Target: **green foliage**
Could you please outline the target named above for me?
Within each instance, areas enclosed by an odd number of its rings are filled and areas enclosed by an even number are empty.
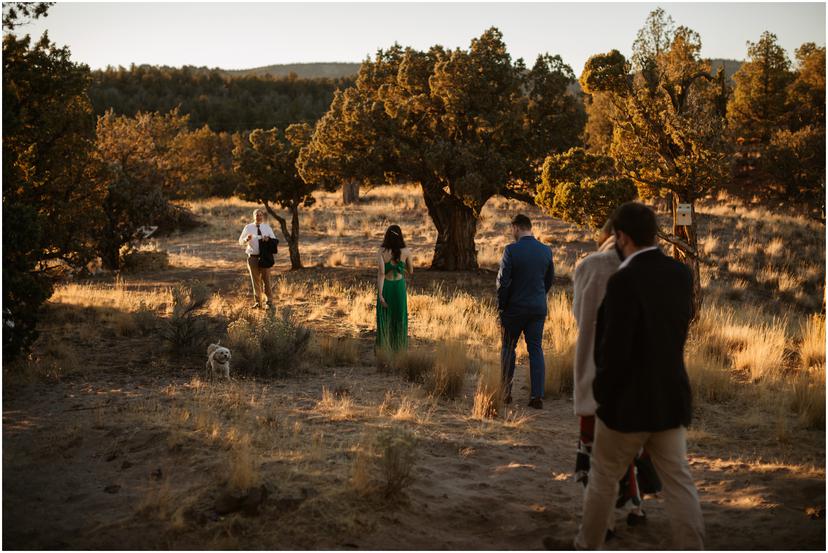
[[[92,72],[92,82],[89,93],[96,114],[102,115],[109,110],[121,115],[134,116],[141,112],[154,112],[165,113],[177,108],[188,116],[192,130],[208,125],[214,131],[231,133],[247,131],[258,128],[284,128],[294,122],[313,122],[323,115],[329,107],[335,90],[352,85],[352,79],[318,79],[276,78],[268,76],[243,76],[231,77],[225,72],[187,66],[179,68],[132,65],[129,69],[121,67]]]
[[[310,331],[296,322],[288,309],[278,313],[274,309],[270,309],[262,316],[247,314],[229,324],[227,347],[231,349],[235,365],[240,371],[259,376],[282,376],[297,369],[301,363],[302,357],[308,347],[310,339]]]
[[[795,131],[783,129],[775,133],[762,158],[762,169],[771,178],[771,183],[784,198],[799,203],[803,203],[813,207],[821,207],[821,213],[824,217],[825,207],[825,161],[826,141],[825,126],[808,126]]]
[[[651,12],[635,43],[633,51],[633,68],[617,50],[589,58],[579,81],[587,93],[606,93],[613,107],[608,113],[613,125],[613,140],[609,152],[621,174],[634,182],[642,199],[671,194],[673,203],[691,203],[728,178],[727,145],[724,140],[726,84],[723,70],[712,76],[709,63],[700,58],[701,40],[698,34],[684,26],[673,29],[672,21],[661,9]],[[690,266],[694,276],[695,305],[700,308],[701,297],[696,222],[695,218],[690,226],[673,225],[674,256]],[[577,205],[580,198],[573,194],[572,202]]]
[[[812,43],[806,43],[796,50],[797,68],[793,82],[789,85],[787,93],[788,115],[788,123],[790,128],[795,131],[809,125],[824,127],[826,98],[825,92],[826,56],[826,47],[819,47]]]
[[[599,154],[608,154],[612,142],[614,129],[612,121],[612,112],[613,106],[607,92],[596,92],[585,97],[585,107],[587,116],[587,120],[584,132],[584,139],[591,152]]]
[[[612,50],[608,53],[592,55],[587,61],[579,81],[584,92],[590,94],[597,92],[613,93],[619,96],[625,96],[628,92],[628,81],[630,68],[623,55],[617,50]]]
[[[17,203],[12,205],[4,201],[3,206],[3,309],[2,314],[3,360],[8,361],[14,358],[29,347],[37,337],[36,326],[42,305],[52,293],[52,282],[44,273],[36,271],[42,232],[37,211],[30,206]]]
[[[154,114],[140,114],[134,119],[109,112],[98,120],[95,158],[97,162],[97,180],[106,192],[102,202],[102,227],[98,235],[98,248],[104,264],[111,269],[119,269],[121,260],[120,253],[122,246],[129,244],[135,239],[139,226],[155,224],[172,210],[163,189],[168,175],[166,169],[171,162],[169,145],[184,122],[176,113],[165,116]]]
[[[196,281],[189,285],[181,284],[172,289],[172,312],[169,318],[165,319],[160,329],[160,334],[170,350],[175,354],[182,354],[194,352],[205,346],[209,340],[209,325],[205,317],[197,312],[206,304],[209,297],[209,292],[205,286]]]
[[[793,78],[788,57],[784,49],[778,44],[776,35],[765,30],[757,43],[748,43],[748,59],[734,76],[735,86],[732,97],[728,103],[728,121],[732,132],[738,137],[758,139],[764,143],[769,142],[775,129],[779,127],[786,115],[786,105],[787,89]]]
[[[48,10],[55,2],[4,2],[2,24],[5,31],[10,31],[19,26],[28,24],[35,19],[48,16]]]
[[[179,129],[169,146],[169,161],[166,168],[170,174],[165,189],[168,195],[173,198],[201,198],[213,196],[231,197],[239,184],[239,179],[233,170],[233,136],[225,132],[214,132],[205,125],[193,131],[186,129]]]
[[[263,203],[268,212],[278,221],[288,245],[292,268],[297,269],[302,267],[298,246],[299,236],[299,207],[311,207],[315,201],[312,195],[316,185],[306,183],[299,175],[297,169],[297,160],[300,150],[311,141],[311,128],[305,123],[291,125],[282,133],[277,129],[265,130],[257,129],[250,133],[246,140],[239,136],[235,138],[235,147],[233,151],[234,169],[242,178],[236,193],[243,199]],[[273,204],[287,210],[291,216],[291,228],[288,232],[286,219],[273,210]]]
[[[432,267],[452,270],[477,267],[474,245],[477,218],[488,199],[498,194],[530,201],[538,170],[546,154],[574,146],[583,126],[584,115],[580,100],[566,91],[574,79],[571,69],[556,56],[541,55],[529,71],[522,60],[511,60],[499,30],[491,28],[472,41],[469,49],[448,51],[437,45],[424,52],[396,45],[363,62],[354,92],[347,91],[337,98],[328,114],[318,123],[312,144],[300,161],[300,169],[306,178],[333,186],[338,172],[342,178],[380,182],[389,178],[421,183],[426,205],[438,232]]]
[[[381,103],[373,101],[359,90],[353,87],[343,91],[337,91],[328,111],[317,123],[311,141],[300,152],[297,163],[299,173],[303,180],[328,190],[335,190],[348,181],[364,182],[380,184],[386,180],[386,169],[392,166],[392,143],[382,138],[391,134],[391,122],[388,118]]]
[[[41,305],[51,293],[51,276],[54,269],[66,267],[80,268],[93,257],[92,237],[97,228],[95,214],[101,199],[100,191],[89,177],[90,157],[94,136],[94,118],[85,91],[88,80],[88,67],[71,62],[68,48],[57,48],[45,35],[38,41],[8,33],[3,38],[3,358],[9,360],[27,348],[35,338],[35,327]],[[35,17],[45,14],[45,4],[4,4],[4,25],[9,29],[21,23],[22,17]]]
[[[573,148],[562,154],[554,154],[546,158],[542,171],[542,181],[538,188],[535,201],[543,209],[553,216],[569,222],[595,229],[601,228],[618,205],[636,198],[636,189],[631,179],[618,175],[613,166],[613,159],[607,156],[590,154],[581,148]]]

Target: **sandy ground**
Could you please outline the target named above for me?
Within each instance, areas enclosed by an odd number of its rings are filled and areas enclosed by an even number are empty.
[[[370,355],[372,335],[359,335],[363,361],[355,366],[309,366],[299,374],[283,380],[259,381],[241,378],[232,384],[200,384],[202,358],[170,359],[158,354],[153,336],[119,337],[103,328],[94,345],[74,337],[87,370],[55,380],[3,383],[3,547],[7,549],[474,549],[541,549],[546,535],[568,545],[576,532],[583,491],[572,479],[578,427],[569,398],[549,399],[541,412],[527,408],[528,376],[525,361],[519,366],[514,408],[494,422],[470,419],[474,383],[470,375],[460,400],[437,402],[397,376],[377,370]],[[689,447],[691,465],[702,501],[709,549],[821,550],[825,549],[825,432],[800,430],[784,440],[745,425],[733,426],[734,406],[699,406]],[[349,483],[355,456],[354,445],[385,424],[404,397],[414,403],[413,417],[395,422],[418,436],[413,484],[394,500],[354,492]],[[247,281],[233,237],[207,241],[185,235],[165,240],[164,246],[196,257],[200,262],[134,279],[134,286],[160,287],[195,276],[227,295],[246,294]],[[269,492],[257,515],[219,514],[216,507],[235,458],[228,436],[238,427],[252,432],[259,481]],[[669,549],[669,523],[661,498],[649,496],[644,503],[649,519],[645,527],[627,528],[619,511],[619,536],[610,549]],[[414,285],[426,288],[436,281],[484,295],[494,293],[494,273],[485,270],[465,275],[420,272]],[[371,269],[352,266],[308,269],[284,275],[288,279],[327,279],[349,283],[372,279]],[[346,388],[353,407],[343,420],[319,407],[323,388]],[[315,324],[318,333],[331,331],[330,321]]]

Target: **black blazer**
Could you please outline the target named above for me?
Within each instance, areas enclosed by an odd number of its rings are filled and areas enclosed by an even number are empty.
[[[608,282],[606,295],[598,311],[595,346],[596,375],[593,384],[594,397],[599,405],[597,415],[609,428],[623,432],[655,432],[689,425],[692,413],[690,384],[684,363],[683,355],[692,311],[692,277],[688,267],[656,249],[636,255],[628,265],[613,275]]]

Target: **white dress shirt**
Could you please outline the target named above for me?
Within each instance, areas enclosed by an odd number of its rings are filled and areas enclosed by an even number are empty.
[[[629,264],[634,257],[640,254],[648,251],[657,250],[659,246],[650,246],[652,247],[647,247],[637,251],[632,254],[625,259],[620,265],[618,269],[622,269],[629,265]]]
[[[256,223],[248,223],[243,229],[239,238],[239,245],[246,246],[245,253],[248,255],[259,255],[259,238]],[[258,225],[262,236],[267,236],[273,239],[277,238],[270,226],[266,223],[262,223]],[[252,234],[252,238],[250,241],[246,241],[248,234]]]

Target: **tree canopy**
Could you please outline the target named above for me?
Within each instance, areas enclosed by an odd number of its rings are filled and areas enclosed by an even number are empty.
[[[117,114],[133,116],[140,112],[158,112],[165,113],[177,108],[183,114],[189,115],[189,123],[193,130],[207,125],[213,130],[219,132],[249,131],[258,128],[284,128],[291,123],[300,122],[313,123],[327,111],[336,90],[352,85],[353,79],[298,79],[294,77],[247,76],[229,77],[219,71],[187,66],[180,68],[133,65],[128,68],[118,67],[92,72],[89,95],[96,114],[101,115],[111,109]]]
[[[300,150],[310,142],[312,128],[306,124],[294,124],[289,126],[282,132],[276,128],[268,130],[256,129],[245,138],[237,135],[233,153],[235,169],[242,178],[236,193],[244,199],[263,203],[270,215],[277,220],[288,245],[292,269],[300,269],[302,265],[298,246],[300,233],[299,208],[312,206],[315,200],[312,194],[316,185],[306,183],[298,174],[296,166]],[[274,209],[275,205],[289,211],[291,219],[290,229],[288,229],[287,220]]]
[[[643,198],[672,193],[674,210],[678,203],[691,203],[727,177],[728,168],[724,138],[726,86],[722,69],[714,77],[707,62],[700,58],[701,40],[697,33],[685,27],[671,28],[672,23],[660,9],[652,12],[639,35],[633,57],[640,70],[635,71],[618,50],[590,57],[579,80],[586,93],[607,92],[613,105],[611,116],[615,132],[609,154],[615,159],[618,169],[635,183]],[[674,244],[674,254],[690,266],[694,274],[696,301],[700,303],[700,288],[695,213],[690,226],[681,226],[674,222],[672,235],[664,235]]]
[[[748,43],[748,59],[734,75],[735,86],[732,97],[728,103],[728,119],[732,132],[739,137],[757,139],[764,143],[769,141],[775,129],[779,128],[786,116],[787,88],[793,79],[791,64],[786,52],[778,43],[777,36],[765,30],[757,43]]]
[[[432,267],[447,270],[477,268],[474,240],[477,218],[488,199],[498,194],[531,202],[541,164],[548,153],[567,149],[578,143],[585,117],[580,100],[566,90],[575,74],[558,56],[541,55],[529,70],[521,59],[511,60],[499,30],[491,28],[472,41],[468,50],[449,50],[437,45],[424,52],[395,45],[363,63],[353,92],[346,91],[317,126],[309,151],[301,157],[300,167],[305,178],[321,180],[338,172],[344,177],[377,181],[388,178],[420,183],[428,211],[438,231]],[[382,137],[383,144],[373,148],[374,136]],[[350,151],[351,144],[363,145]]]
[[[542,181],[538,188],[535,202],[552,216],[574,224],[595,230],[601,228],[618,206],[635,198],[636,190],[632,180],[618,174],[614,167],[613,159],[607,156],[588,153],[582,148],[573,148],[561,154],[554,154],[546,158],[542,171]]]
[[[94,212],[100,200],[99,191],[89,177],[90,157],[94,141],[95,119],[85,92],[90,74],[86,66],[72,62],[68,48],[57,48],[45,34],[38,41],[8,33],[3,36],[3,335],[3,358],[12,358],[35,339],[35,324],[40,306],[51,293],[50,272],[60,265],[83,266],[93,255],[92,238],[95,228],[89,213]],[[4,21],[11,17],[4,4]]]

